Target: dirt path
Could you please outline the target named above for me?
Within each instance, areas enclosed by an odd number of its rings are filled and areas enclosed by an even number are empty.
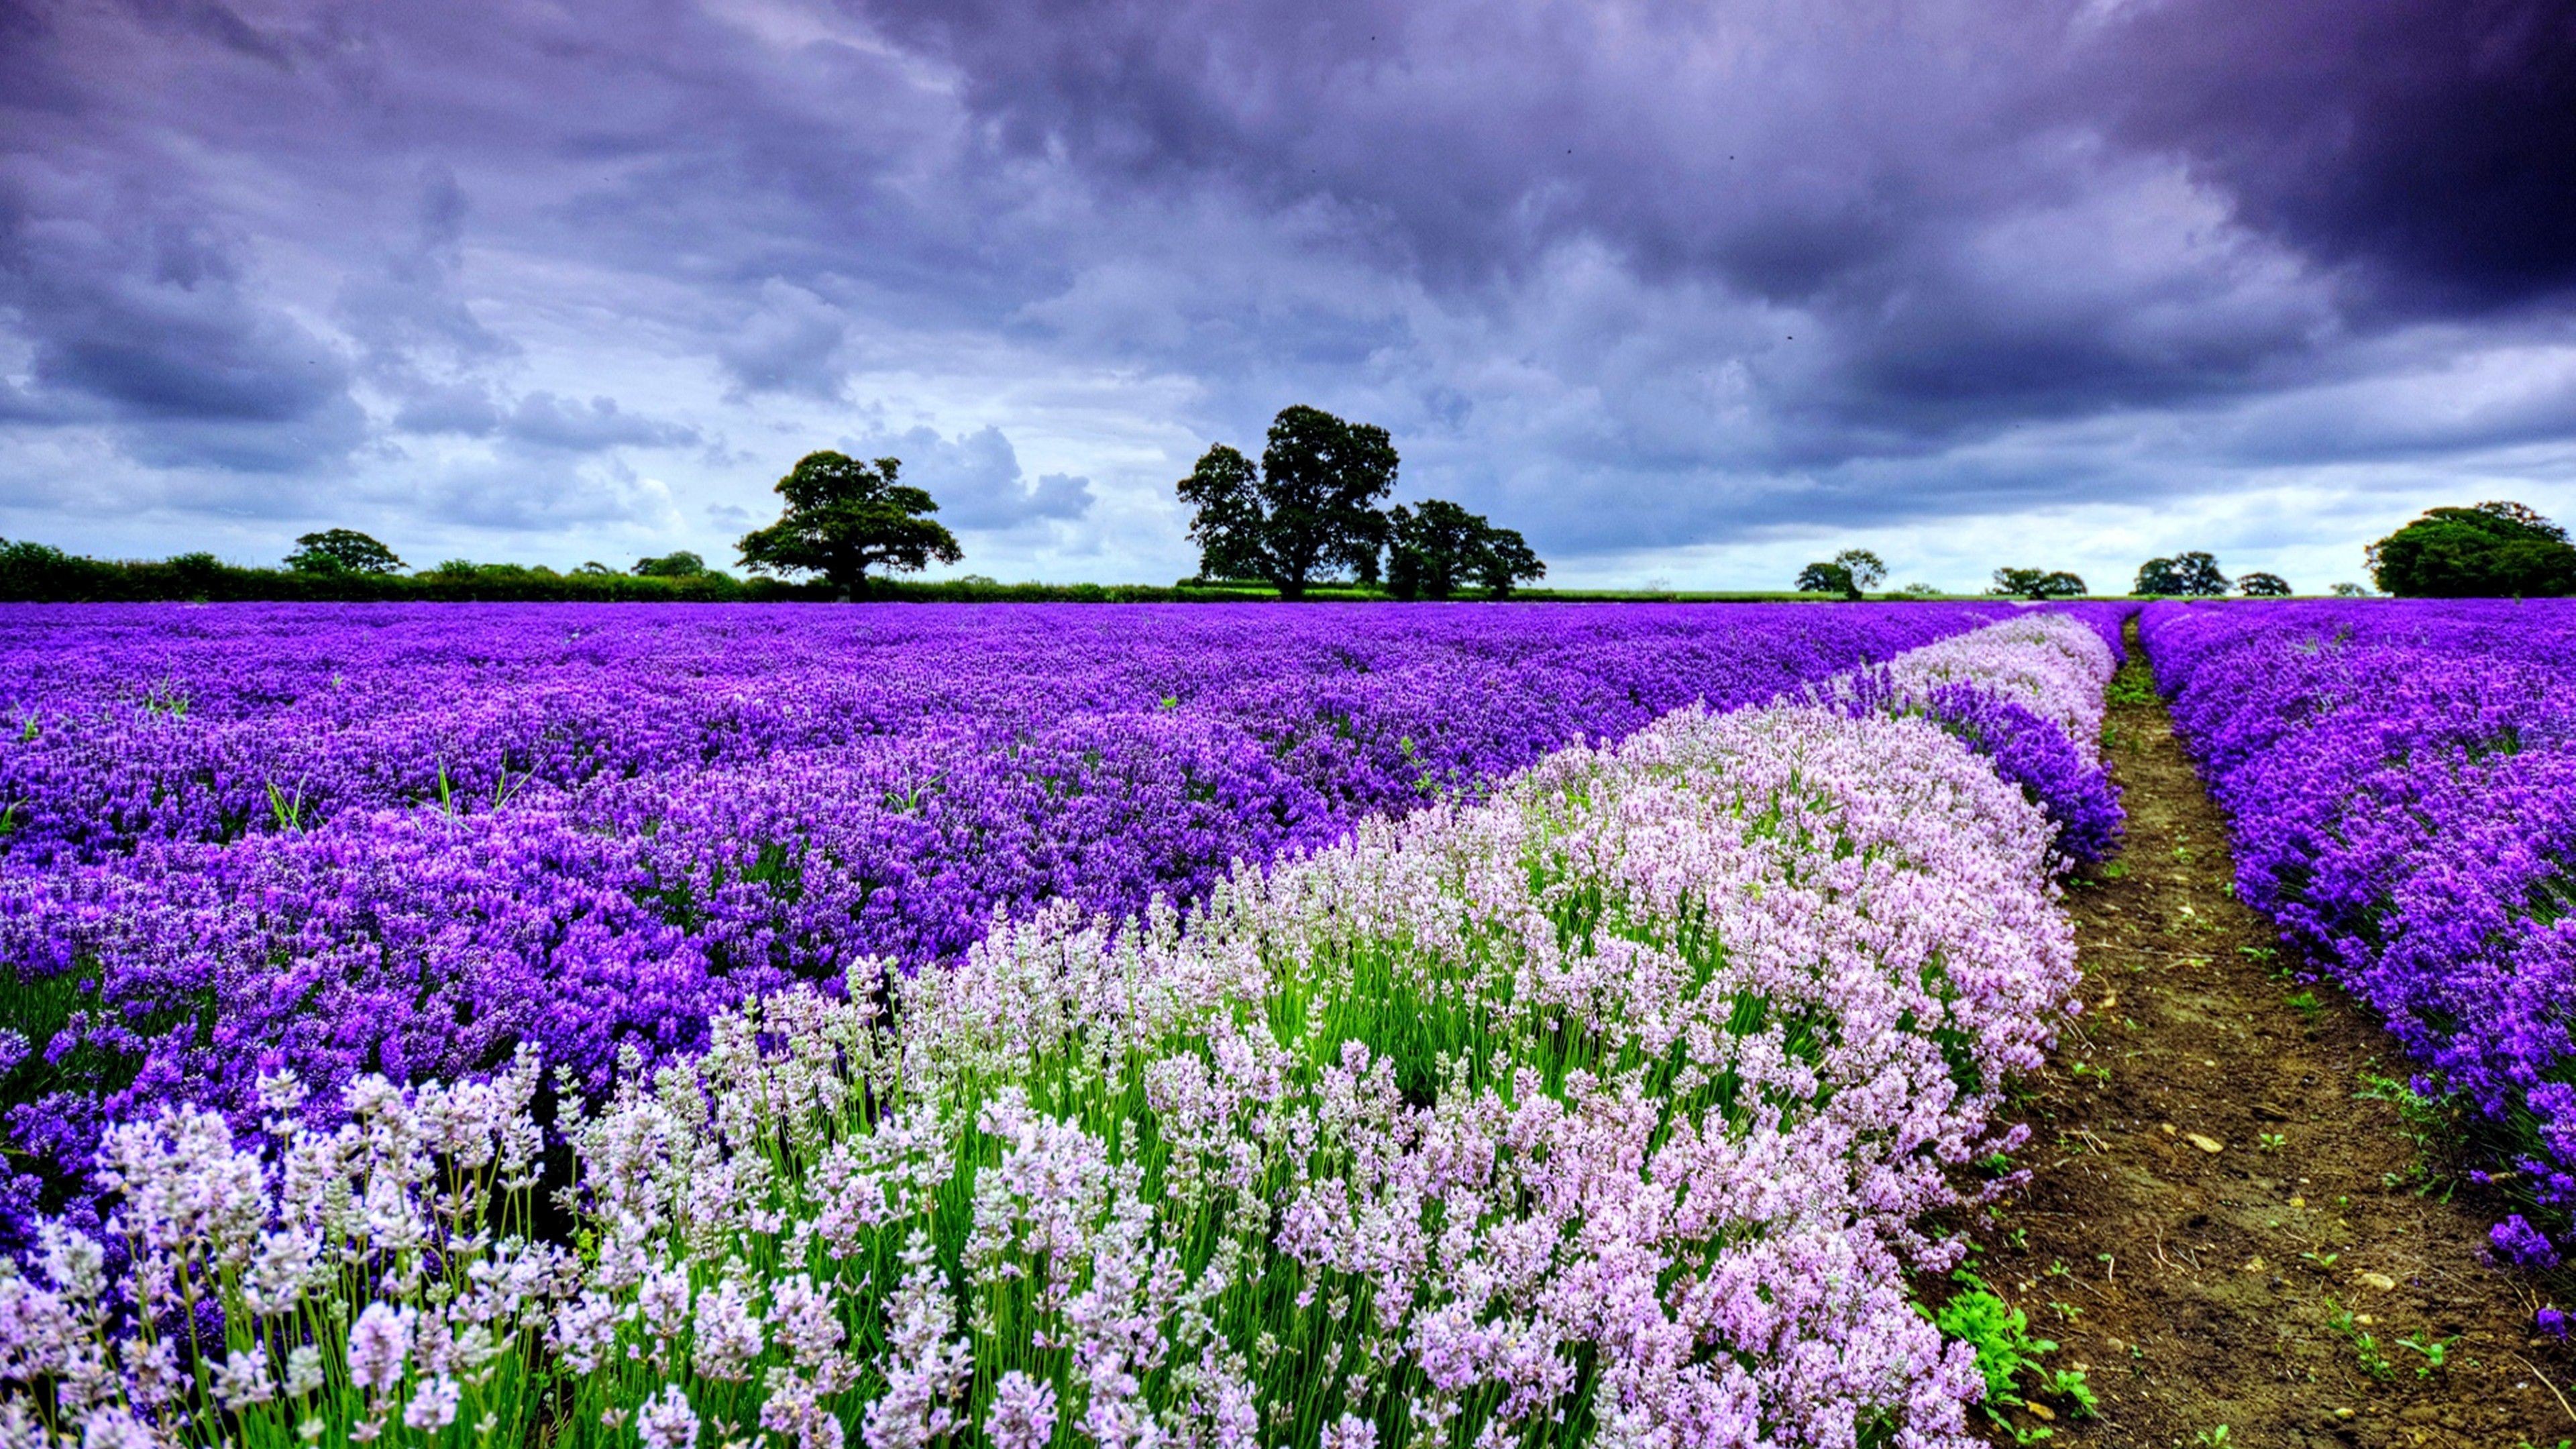
[[[2079,1420],[2062,1397],[2008,1416],[2022,1430],[2053,1429],[2052,1446],[2557,1446],[2576,1435],[2569,1350],[2534,1339],[2532,1286],[2480,1263],[2485,1231],[2503,1209],[2453,1182],[2447,1162],[2372,1078],[2407,1075],[2397,1045],[2332,988],[2291,979],[2269,926],[2233,900],[2225,827],[2134,663],[2114,692],[2111,746],[2130,821],[2124,856],[2068,889],[2086,970],[2085,1013],[2023,1105],[2032,1180],[1981,1221],[1975,1271],[2060,1347],[2047,1364],[2083,1368],[2099,1398],[2099,1418]]]

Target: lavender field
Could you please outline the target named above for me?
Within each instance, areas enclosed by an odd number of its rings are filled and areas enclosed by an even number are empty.
[[[2006,1080],[2041,1064],[2076,980],[2054,876],[2115,847],[2121,817],[2097,748],[2122,609],[1930,604],[1825,608],[24,608],[0,616],[0,961],[14,978],[0,1032],[10,1172],[0,1327],[0,1442],[996,1444],[1959,1444],[1986,1377],[1915,1304],[1908,1275],[1947,1270],[1960,1245],[1926,1225],[2016,1133],[1996,1120]]]

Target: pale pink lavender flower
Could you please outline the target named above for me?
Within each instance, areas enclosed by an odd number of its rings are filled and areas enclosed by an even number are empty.
[[[738,1381],[748,1378],[764,1344],[760,1319],[753,1311],[745,1284],[739,1276],[729,1275],[714,1288],[699,1295],[694,1318],[693,1367],[700,1376],[721,1381]]]
[[[636,1420],[639,1437],[645,1449],[693,1449],[700,1434],[700,1421],[680,1385],[666,1385],[639,1409]]]
[[[456,1380],[443,1373],[427,1376],[417,1385],[403,1415],[405,1425],[415,1430],[430,1431],[443,1428],[454,1421],[460,1400],[460,1387]]]
[[[1053,1438],[1057,1416],[1056,1392],[1052,1383],[1033,1380],[1028,1374],[1016,1369],[1005,1373],[997,1382],[991,1407],[987,1411],[986,1428],[992,1449],[1043,1449]]]
[[[352,1382],[376,1396],[389,1393],[400,1383],[409,1349],[414,1310],[370,1301],[362,1311],[348,1334],[347,1360]]]

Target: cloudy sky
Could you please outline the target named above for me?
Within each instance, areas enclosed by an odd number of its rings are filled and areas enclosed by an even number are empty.
[[[1906,579],[1972,587],[1998,564],[2070,567],[2116,589],[2147,554],[2200,546],[2311,588],[2360,574],[2360,546],[2428,505],[2508,496],[2576,518],[2576,10],[2557,0],[876,0],[0,0],[0,535],[131,557],[198,549],[264,562],[312,527],[363,527],[419,565],[454,556],[568,564],[690,547],[730,563],[730,539],[774,514],[769,485],[810,448],[895,455],[940,498],[975,571],[1010,578],[1166,581],[1195,567],[1171,484],[1212,440],[1254,449],[1272,412],[1300,401],[1389,427],[1405,459],[1398,497],[1447,496],[1523,529],[1562,582],[1777,588],[1808,557],[1866,544]]]

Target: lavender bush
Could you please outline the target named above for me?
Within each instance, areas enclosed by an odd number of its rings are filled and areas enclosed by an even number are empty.
[[[533,1046],[481,1085],[353,1080],[325,1113],[291,1073],[260,1077],[261,1131],[243,1141],[219,1112],[176,1103],[108,1130],[100,1156],[113,1210],[98,1236],[56,1222],[26,1271],[0,1267],[0,1441],[31,1445],[193,1442],[620,1443],[916,1446],[1534,1444],[1958,1446],[1982,1376],[1909,1302],[1903,1273],[1954,1261],[1917,1223],[1957,1199],[1949,1171],[2015,1141],[1990,1123],[2006,1075],[2037,1064],[2076,977],[2048,817],[1947,732],[1920,716],[1775,704],[1722,715],[1687,707],[1620,743],[1567,747],[1471,799],[1442,799],[1266,869],[1238,865],[1186,915],[1163,903],[1124,925],[1066,900],[998,924],[950,970],[860,957],[839,993],[803,984],[713,1015],[704,1047],[647,1068],[631,1042],[619,1087],[586,1099],[567,1076],[556,1124],[577,1166],[556,1204],[569,1229],[535,1237],[541,1063]],[[1978,685],[2080,729],[2111,657],[2079,624],[2042,618],[1891,665],[1889,678]]]
[[[2344,601],[2331,603],[2149,606],[2142,623],[2160,683],[2174,698],[2176,721],[2234,823],[2240,896],[2282,924],[2317,962],[2381,1014],[2426,1068],[2418,1089],[2458,1095],[2519,1142],[2518,1182],[2563,1223],[2576,1194],[2576,919],[2569,870],[2576,848],[2576,605],[2560,601]],[[2498,1245],[2515,1258],[2539,1260],[2551,1250],[2527,1224]]]

